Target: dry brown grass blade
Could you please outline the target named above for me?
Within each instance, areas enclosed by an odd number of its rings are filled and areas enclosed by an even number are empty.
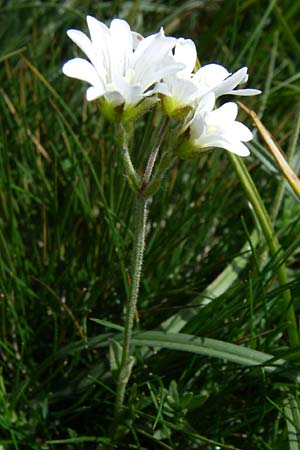
[[[18,113],[17,114],[17,109],[13,103],[5,92],[1,87],[0,89],[0,93],[2,96],[10,112],[14,118],[21,132],[23,137],[22,139],[24,139],[24,130],[23,125]],[[29,128],[27,128],[26,131],[27,136],[29,137],[34,144],[37,150],[43,157],[49,161],[51,160],[51,159],[48,153],[37,137],[35,136]]]
[[[238,102],[239,106],[252,118],[253,122],[257,129],[265,144],[275,160],[278,167],[285,177],[292,188],[296,194],[300,197],[300,181],[298,177],[287,161],[282,150],[271,134],[262,123],[256,113],[245,106],[242,102]]]

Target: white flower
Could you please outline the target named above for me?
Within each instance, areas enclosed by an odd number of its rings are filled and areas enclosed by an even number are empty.
[[[188,139],[184,138],[178,151],[179,156],[186,158],[192,157],[199,153],[200,151],[216,147],[225,149],[240,156],[248,156],[250,152],[244,143],[250,141],[253,137],[252,132],[243,124],[235,120],[237,116],[238,110],[237,103],[229,102],[214,110],[215,100],[215,95],[211,92],[201,100],[191,121],[185,127],[189,134]]]
[[[237,104],[232,102],[226,103],[213,111],[214,103],[214,97],[209,95],[210,99],[205,102],[200,103],[190,124],[191,139],[196,146],[203,149],[206,148],[216,147],[223,148],[241,156],[248,156],[250,152],[243,142],[249,142],[253,137],[252,132],[243,124],[235,120],[237,116],[238,112]]]
[[[170,55],[170,51],[176,44],[176,38],[165,37],[163,28],[156,34],[144,38],[131,30],[127,22],[119,19],[112,20],[110,28],[93,17],[87,15],[87,22],[90,38],[78,30],[71,29],[66,32],[70,38],[86,55],[89,61],[81,58],[75,58],[65,63],[62,70],[65,75],[88,82],[90,86],[86,93],[87,99],[91,101],[100,97],[114,107],[122,105],[123,109],[137,105],[143,99],[155,93],[166,93],[165,84],[159,82],[163,77],[180,69],[182,65],[176,63]]]
[[[182,113],[193,107],[195,102],[199,95],[199,90],[197,84],[192,79],[192,72],[195,66],[197,58],[196,46],[192,40],[188,39],[178,38],[176,44],[173,56],[175,62],[182,65],[182,69],[175,74],[166,75],[163,80],[167,87],[168,91],[165,96],[162,97],[163,106],[166,113],[171,117],[180,117]]]
[[[233,74],[232,74],[223,66],[216,64],[209,64],[202,67],[195,73],[193,73],[196,64],[197,56],[196,48],[194,42],[189,39],[178,38],[172,55],[176,63],[181,63],[184,67],[175,74],[165,76],[164,79],[168,89],[167,96],[162,97],[163,105],[166,112],[170,117],[175,117],[180,116],[181,111],[194,108],[201,98],[211,92],[217,97],[228,94],[235,95],[256,95],[262,92],[255,89],[234,89],[240,84],[244,83],[248,80],[247,67],[243,67]]]
[[[233,95],[240,95],[247,96],[260,94],[261,91],[254,89],[234,89],[240,84],[244,83],[248,80],[247,67],[243,67],[236,72],[232,74],[223,66],[216,64],[209,64],[202,67],[194,74],[193,79],[198,85],[199,95],[203,96],[209,92],[214,92],[215,96],[217,97],[228,94]]]

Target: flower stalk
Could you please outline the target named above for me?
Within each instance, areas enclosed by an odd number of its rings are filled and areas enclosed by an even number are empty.
[[[129,185],[135,193],[140,189],[141,183],[141,179],[134,167],[131,159],[129,151],[128,138],[128,134],[123,126],[119,124],[119,130],[121,142],[121,152],[123,161],[125,166],[125,170],[128,180]]]
[[[139,291],[145,246],[145,238],[147,218],[148,209],[147,205],[149,201],[138,193],[137,192],[135,210],[135,221],[134,234],[135,238],[134,243],[132,267],[132,277],[128,301],[126,306],[126,310],[122,349],[122,354],[117,383],[117,391],[115,403],[113,434],[116,433],[119,420],[122,410],[127,384],[130,377],[132,367],[135,359],[130,354],[130,346],[134,321],[134,317]]]
[[[125,398],[126,389],[134,362],[134,358],[131,354],[131,340],[134,323],[134,319],[139,292],[144,255],[145,247],[145,239],[148,210],[148,202],[152,194],[147,194],[147,189],[150,182],[155,163],[162,143],[167,131],[169,123],[169,119],[165,118],[159,130],[155,140],[142,177],[140,177],[135,170],[131,160],[128,148],[128,137],[125,129],[121,127],[122,139],[122,149],[125,168],[129,181],[135,192],[136,197],[135,201],[134,220],[134,241],[130,290],[126,308],[122,347],[117,382],[117,390],[115,402],[113,423],[112,430],[112,439],[115,440],[117,436],[118,428]]]
[[[149,157],[143,177],[142,183],[141,190],[144,193],[145,190],[148,186],[153,170],[160,148],[161,145],[167,131],[169,123],[169,119],[166,117],[163,122],[160,129],[158,134]]]

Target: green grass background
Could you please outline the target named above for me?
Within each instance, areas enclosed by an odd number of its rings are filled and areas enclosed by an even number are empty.
[[[62,76],[61,65],[78,51],[64,33],[69,27],[86,30],[85,15],[90,14],[108,23],[114,15],[125,18],[133,28],[145,34],[155,32],[163,25],[167,34],[195,39],[201,64],[217,62],[233,71],[245,65],[249,67],[249,86],[263,90],[262,96],[245,99],[247,106],[254,109],[291,159],[290,164],[299,173],[300,3],[288,0],[98,1],[41,1],[9,0],[0,2],[0,353],[1,364],[0,395],[0,449],[104,449],[112,416],[116,382],[109,369],[108,344],[110,338],[119,339],[119,332],[90,320],[95,318],[122,325],[124,304],[128,291],[132,234],[133,195],[125,179],[114,128],[103,119],[95,102],[84,101],[85,84]],[[300,284],[299,272],[300,216],[299,201],[285,181],[257,136],[250,146],[252,154],[245,162],[270,215],[283,251],[278,259],[270,254],[256,217],[225,151],[217,150],[196,160],[177,163],[150,205],[147,245],[138,310],[139,315],[138,330],[167,330],[225,342],[222,354],[214,355],[211,343],[206,354],[200,354],[179,342],[170,350],[164,342],[156,348],[153,334],[151,346],[135,346],[136,362],[127,392],[124,435],[117,449],[191,449],[300,450],[300,418],[298,398],[299,349],[290,349],[286,329],[286,304],[282,300],[284,290],[290,290],[295,311],[299,316]],[[249,348],[288,361],[282,370],[270,370],[228,360],[226,343],[238,345],[247,360]],[[151,114],[138,123],[132,154],[137,167],[142,167],[145,145],[151,138]],[[284,261],[289,281],[283,286],[277,282],[277,269]],[[250,127],[252,122],[240,112],[240,116]]]

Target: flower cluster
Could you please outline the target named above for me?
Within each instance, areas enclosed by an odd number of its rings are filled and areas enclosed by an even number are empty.
[[[229,102],[216,109],[216,99],[222,95],[254,95],[261,92],[254,89],[237,89],[235,88],[248,80],[247,67],[242,68],[232,75],[223,66],[216,64],[209,64],[195,71],[197,56],[195,44],[189,39],[166,37],[162,28],[157,34],[144,37],[131,30],[127,22],[120,19],[113,19],[109,28],[103,23],[88,15],[87,22],[90,38],[79,30],[71,29],[67,31],[68,36],[85,54],[89,60],[77,57],[66,62],[63,67],[63,74],[88,82],[89,86],[86,92],[87,101],[99,99],[103,113],[111,120],[124,122],[133,120],[159,101],[165,114],[170,118],[183,120],[180,143],[177,154],[184,158],[189,158],[203,149],[214,147],[221,147],[242,156],[248,155],[249,151],[243,143],[252,139],[252,134],[246,126],[235,120],[237,115],[237,104]]]

